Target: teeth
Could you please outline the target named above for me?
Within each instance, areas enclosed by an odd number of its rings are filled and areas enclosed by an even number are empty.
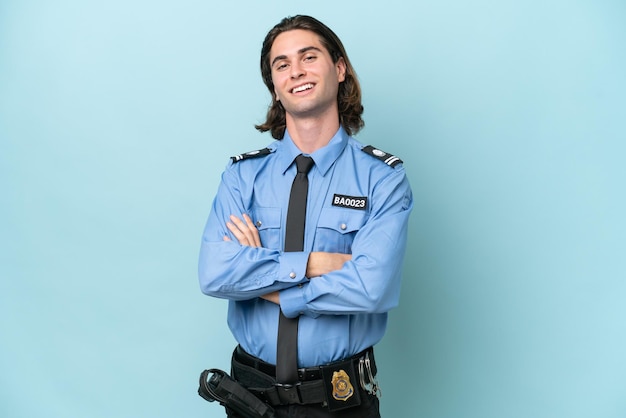
[[[292,91],[293,93],[297,93],[303,91],[313,88],[313,85],[310,83],[294,88]]]

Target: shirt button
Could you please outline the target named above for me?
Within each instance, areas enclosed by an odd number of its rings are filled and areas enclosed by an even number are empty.
[[[295,279],[296,278],[296,274],[295,272],[291,272],[289,275],[289,276],[291,279]]]
[[[347,229],[347,225],[344,223],[343,222],[340,226],[341,230],[345,230]]]
[[[255,225],[257,226],[255,227],[261,227],[262,225],[262,224],[261,220],[258,220]]]

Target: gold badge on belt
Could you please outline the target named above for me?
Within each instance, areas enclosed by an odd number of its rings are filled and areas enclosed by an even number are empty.
[[[338,372],[334,372],[332,378],[331,382],[333,387],[333,398],[337,400],[346,401],[354,394],[354,388],[350,382],[350,378],[344,370],[339,370]]]

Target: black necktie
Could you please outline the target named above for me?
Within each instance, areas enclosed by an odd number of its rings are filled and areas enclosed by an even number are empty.
[[[295,158],[297,172],[292,185],[287,214],[284,252],[290,252],[303,251],[307,196],[308,192],[308,179],[307,174],[314,164],[312,158],[300,155]],[[291,384],[298,382],[297,365],[297,346],[298,318],[287,318],[280,310],[277,346],[276,377],[278,383]]]

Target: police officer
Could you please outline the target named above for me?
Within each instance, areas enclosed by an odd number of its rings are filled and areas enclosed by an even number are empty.
[[[411,191],[401,159],[371,146],[364,146],[352,137],[363,127],[360,85],[342,43],[328,27],[312,17],[300,15],[284,19],[267,34],[261,51],[261,73],[272,98],[266,121],[256,127],[260,132],[270,131],[275,140],[265,148],[233,157],[224,171],[203,235],[199,264],[199,278],[202,291],[208,295],[229,300],[228,324],[238,344],[233,355],[233,377],[274,409],[277,417],[380,417],[373,346],[384,336],[388,311],[398,305],[408,219],[413,203]],[[302,251],[285,251],[290,193],[297,170],[297,156],[310,157],[311,166],[307,174],[308,188]],[[297,381],[284,384],[276,376],[276,365],[281,363],[283,352],[294,352],[297,360]],[[297,338],[287,344],[277,338],[281,316],[297,322]],[[241,416],[227,407],[228,416]]]

